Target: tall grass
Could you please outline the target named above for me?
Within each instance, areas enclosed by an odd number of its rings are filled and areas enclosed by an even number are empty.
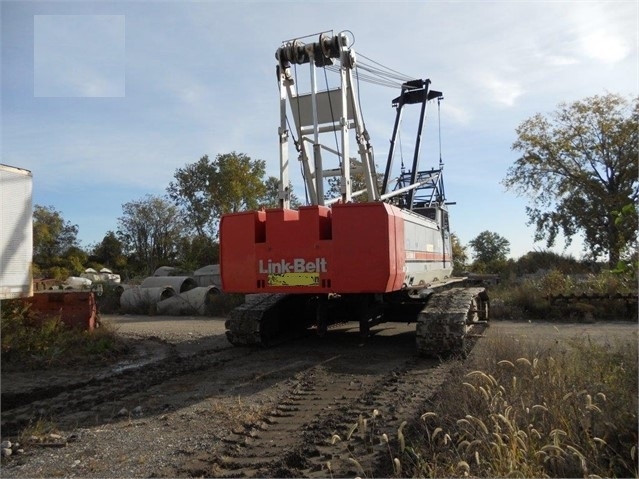
[[[343,437],[333,433],[331,444],[342,443],[352,468],[361,477],[519,477],[524,478],[567,477],[639,477],[637,461],[638,437],[638,386],[637,335],[624,341],[600,342],[581,340],[533,342],[500,337],[488,337],[477,345],[467,360],[453,365],[452,376],[430,401],[421,417],[405,420],[396,431],[382,431],[376,424],[377,409],[370,418],[360,417]],[[374,451],[381,460],[372,465],[366,455]],[[325,468],[333,474],[330,460]]]
[[[628,276],[605,272],[594,275],[575,276],[566,274],[556,268],[542,275],[506,281],[496,288],[491,288],[491,316],[496,319],[528,319],[577,320],[591,319],[637,320],[637,303],[616,297],[617,294],[637,294],[637,282]],[[570,296],[583,296],[569,301],[551,301],[559,295]],[[599,298],[588,298],[596,295]]]
[[[454,380],[447,383],[437,397],[432,406],[410,430],[405,451],[400,460],[409,476],[443,477],[447,476],[504,477],[637,477],[637,338],[613,344],[603,344],[586,341],[559,342],[548,344],[516,342],[499,338],[486,338],[476,349],[466,366],[458,368]]]

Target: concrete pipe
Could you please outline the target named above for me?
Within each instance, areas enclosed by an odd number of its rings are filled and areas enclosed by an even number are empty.
[[[122,313],[145,314],[155,314],[159,302],[175,295],[175,290],[169,286],[162,286],[160,287],[148,287],[150,288],[134,287],[130,288],[123,291],[120,297],[120,309]]]
[[[209,286],[207,287],[197,287],[184,292],[164,300],[158,303],[157,308],[158,314],[169,315],[205,315],[210,313],[213,297],[221,293],[216,286]]]
[[[160,277],[152,276],[145,279],[140,286],[141,288],[170,287],[178,293],[185,292],[198,286],[196,280],[188,276],[162,276]]]

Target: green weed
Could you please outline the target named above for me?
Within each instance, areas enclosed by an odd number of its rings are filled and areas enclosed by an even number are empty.
[[[43,368],[59,365],[65,365],[83,363],[93,363],[97,361],[108,361],[116,358],[128,351],[128,345],[106,324],[92,331],[85,331],[79,328],[72,328],[62,322],[59,316],[44,317],[36,313],[25,303],[19,300],[2,300],[0,314],[0,327],[2,368],[20,367],[24,369]]]

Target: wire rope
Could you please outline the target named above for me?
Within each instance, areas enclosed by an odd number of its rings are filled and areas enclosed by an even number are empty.
[[[323,69],[324,72],[325,84],[329,102],[329,108],[331,116],[332,123],[336,149],[339,163],[339,166],[342,167],[342,162],[336,128],[334,118],[335,118],[333,108],[328,81],[327,71],[325,65]]]
[[[438,132],[439,154],[439,161],[440,169],[443,163],[442,158],[442,151],[441,130],[441,98],[440,96],[437,100],[438,114]]]
[[[396,88],[400,86],[404,83],[414,78],[396,71],[379,63],[360,53],[358,53],[358,57],[362,57],[372,63],[359,60],[359,58],[355,67],[369,73],[360,73],[360,80],[365,82],[393,88]],[[326,66],[327,70],[338,73],[340,67],[336,65]]]
[[[369,83],[392,88],[397,88],[401,86],[401,82],[391,80],[383,78],[378,75],[372,74],[360,73],[360,80]],[[327,70],[337,73],[339,72],[339,67],[335,66],[327,67]],[[364,69],[358,65],[357,70]]]
[[[401,167],[401,171],[403,172],[405,168],[403,154],[402,141],[401,134],[401,130],[398,130],[397,135],[398,135],[398,139],[400,154]]]
[[[390,72],[392,72],[397,75],[398,78],[403,78],[407,80],[411,78],[410,77],[404,74],[385,66],[366,56],[361,53],[358,53],[358,55],[375,64]]]

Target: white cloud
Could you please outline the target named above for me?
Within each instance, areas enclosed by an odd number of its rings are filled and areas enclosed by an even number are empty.
[[[567,10],[568,21],[572,23],[576,50],[579,55],[609,64],[613,64],[623,61],[631,54],[631,43],[637,44],[637,16],[639,12],[637,2],[615,2],[601,3],[581,2],[576,4],[576,8]]]
[[[444,114],[446,119],[450,118],[451,122],[463,125],[468,125],[471,121],[473,117],[468,109],[460,106],[454,102],[447,102],[444,107]]]
[[[613,64],[623,60],[629,55],[630,49],[626,42],[619,36],[611,32],[600,29],[583,35],[581,39],[582,46],[586,55],[601,62]]]
[[[495,102],[503,106],[510,107],[514,106],[517,100],[524,92],[524,90],[520,82],[497,76],[497,74],[490,72],[485,72],[478,74],[478,80],[481,86],[480,90],[485,89],[489,97]]]
[[[578,64],[579,60],[575,57],[564,55],[551,55],[546,55],[545,60],[549,66],[554,67],[564,67]]]

